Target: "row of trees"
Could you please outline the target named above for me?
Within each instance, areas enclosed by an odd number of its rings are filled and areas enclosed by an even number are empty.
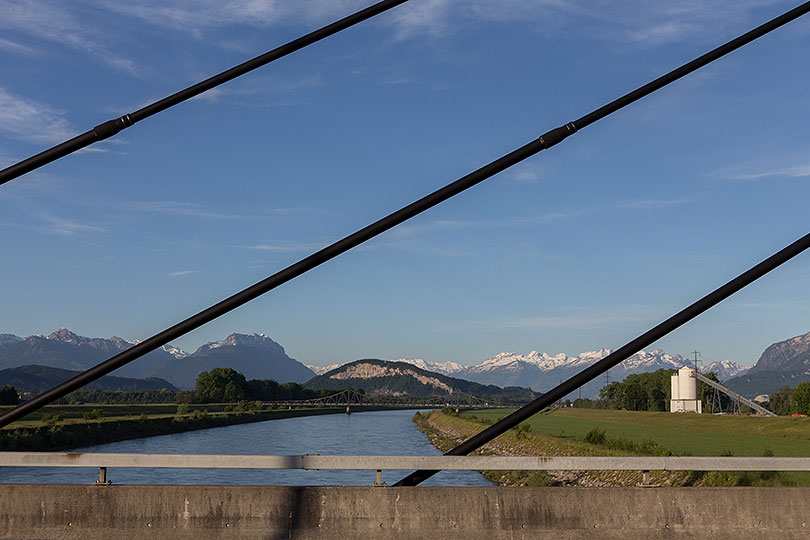
[[[90,390],[82,390],[73,391],[60,401],[67,403],[96,403],[119,404],[138,404],[161,403],[180,403],[184,402],[184,394],[188,402],[191,398],[191,393],[164,389],[158,390],[129,391],[125,392],[121,391],[101,390],[96,389]]]
[[[192,392],[162,389],[158,390],[126,391],[98,390],[77,390],[60,399],[56,403],[64,404],[85,403],[128,404],[171,403],[185,404],[194,403],[235,403],[246,400],[275,401],[313,399],[332,394],[334,391],[308,389],[297,383],[279,383],[273,380],[248,380],[240,373],[230,368],[217,368],[199,374],[196,383],[196,389]],[[0,405],[16,405],[19,401],[18,392],[13,386],[7,385],[0,388]]]
[[[639,411],[668,411],[671,394],[670,378],[676,371],[661,369],[654,372],[629,375],[622,381],[613,382],[602,388],[598,399],[578,399],[573,402],[573,407],[586,408],[621,409]],[[802,414],[810,415],[810,382],[802,382],[793,388],[786,386],[770,395],[770,401],[765,406],[778,415]],[[705,383],[698,381],[698,397],[702,400],[703,411],[709,411],[714,390]],[[732,399],[721,393],[720,397],[722,410],[729,410]],[[713,380],[718,380],[714,373],[704,375]]]
[[[193,401],[201,403],[224,402],[238,402],[242,400],[276,401],[313,399],[334,393],[334,391],[308,389],[297,383],[279,383],[270,379],[262,379],[246,380],[244,375],[230,368],[215,368],[209,371],[200,373],[197,378]]]
[[[775,392],[770,395],[770,402],[766,405],[770,410],[779,415],[801,414],[810,415],[810,382],[800,382],[793,388],[786,386]]]

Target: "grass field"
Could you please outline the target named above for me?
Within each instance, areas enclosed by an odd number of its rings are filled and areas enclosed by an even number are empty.
[[[102,409],[105,419],[124,418],[130,416],[139,417],[144,414],[150,418],[165,416],[175,416],[178,406],[173,404],[86,404],[84,405],[49,405],[28,415],[4,429],[12,429],[39,424],[43,415],[59,415],[65,423],[83,422],[83,415],[95,409]],[[222,412],[228,404],[189,404],[189,411],[197,409],[201,411],[206,410],[211,413]],[[9,406],[1,406],[0,413],[13,408]]]
[[[628,439],[635,442],[650,440],[676,455],[711,456],[725,455],[746,456],[761,456],[771,453],[775,456],[785,456],[810,457],[810,418],[792,418],[788,417],[772,418],[741,416],[725,416],[583,409],[558,409],[550,414],[536,416],[526,422],[532,432],[563,438],[583,440],[586,434],[595,427],[603,429],[608,437]],[[511,412],[507,410],[486,410],[461,413],[462,417],[471,415],[493,421]]]

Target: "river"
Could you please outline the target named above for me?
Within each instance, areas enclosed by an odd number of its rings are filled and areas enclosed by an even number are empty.
[[[221,427],[78,448],[75,452],[198,454],[280,454],[285,455],[308,454],[366,455],[437,455],[441,454],[412,423],[413,410],[395,410],[291,418]],[[329,471],[222,469],[117,469],[108,469],[108,479],[117,484],[195,484],[218,485],[369,485],[375,481],[376,471]],[[0,483],[64,483],[89,484],[98,478],[98,470],[82,468],[20,468],[0,467]],[[493,484],[474,471],[442,471],[423,484],[447,486],[485,486]],[[383,481],[392,484],[411,471],[383,471]]]

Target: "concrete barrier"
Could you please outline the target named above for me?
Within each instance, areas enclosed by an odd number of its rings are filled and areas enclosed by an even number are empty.
[[[410,539],[475,540],[480,539],[635,540],[711,538],[741,540],[810,538],[810,488],[629,488],[367,487],[195,486],[134,486],[0,485],[0,539],[181,540],[370,539]]]

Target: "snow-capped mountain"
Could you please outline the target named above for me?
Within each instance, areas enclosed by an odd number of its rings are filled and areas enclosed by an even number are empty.
[[[533,351],[525,355],[514,353],[501,353],[478,364],[453,373],[454,376],[463,378],[484,384],[494,384],[500,386],[527,386],[536,391],[544,392],[611,353],[611,349],[601,349],[596,351],[590,351],[571,356],[562,353],[555,355]],[[609,371],[610,381],[623,380],[628,374],[653,371],[660,369],[676,369],[688,364],[688,360],[679,355],[672,356],[660,350],[638,352]],[[608,379],[600,378],[584,386],[582,390],[582,397],[594,397]]]
[[[439,373],[446,375],[450,375],[462,371],[465,367],[458,363],[449,361],[447,362],[440,362],[426,361],[422,359],[415,358],[409,359],[401,358],[399,359],[392,359],[391,362],[402,362],[410,364],[424,370]]]
[[[397,359],[392,361],[408,363],[422,369],[483,384],[502,387],[513,386],[528,387],[537,392],[545,392],[571,376],[600,360],[612,352],[609,348],[581,353],[575,356],[569,356],[563,353],[554,355],[532,351],[525,355],[511,352],[504,352],[473,366],[464,366],[455,362],[436,362],[419,359]],[[660,350],[638,352],[610,371],[610,381],[623,380],[628,374],[653,371],[660,369],[677,369],[690,363],[687,359],[679,355],[670,355]],[[595,397],[607,379],[600,378],[582,387],[582,397]],[[306,366],[320,375],[346,364],[333,364],[328,366]]]
[[[326,366],[306,365],[306,367],[313,371],[317,375],[321,375],[336,368],[340,367],[346,364],[335,363]]]
[[[750,367],[743,366],[733,362],[725,360],[721,361],[716,361],[704,366],[700,366],[700,371],[703,373],[708,373],[713,372],[720,381],[725,381],[733,377],[744,375],[749,371]]]

